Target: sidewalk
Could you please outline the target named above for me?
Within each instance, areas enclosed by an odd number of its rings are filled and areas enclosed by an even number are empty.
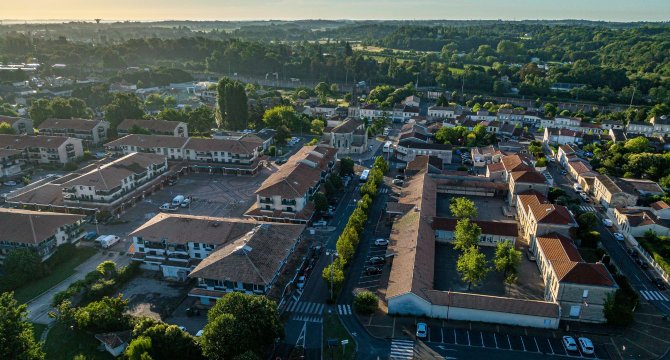
[[[106,260],[114,261],[119,266],[124,266],[128,264],[130,260],[128,256],[119,254],[118,252],[107,252],[106,256],[103,252],[99,252],[77,267],[74,274],[60,283],[28,302],[28,318],[30,322],[45,324],[49,324],[55,320],[47,315],[52,310],[51,303],[52,299],[55,294],[64,290],[71,284],[84,278],[86,274],[96,269],[99,264]]]

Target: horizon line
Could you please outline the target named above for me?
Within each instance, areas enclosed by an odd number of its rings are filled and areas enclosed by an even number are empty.
[[[142,19],[102,19],[100,23],[122,23],[126,22],[143,23],[170,22],[267,22],[278,21],[285,22],[308,21],[372,21],[381,22],[386,21],[409,22],[468,21],[484,21],[513,22],[536,21],[582,21],[593,22],[616,23],[624,24],[629,23],[645,23],[670,24],[670,20],[629,20],[625,21],[619,20],[593,19],[563,18],[535,18],[515,19],[473,18],[451,19],[444,18],[424,19],[374,18],[363,19],[347,18],[330,19],[326,18],[301,18],[253,19],[247,19]],[[0,19],[0,26],[9,25],[31,24],[54,23],[82,22],[86,23],[90,22],[95,24],[95,18],[52,19],[42,18],[40,19]],[[10,22],[6,25],[4,22]]]

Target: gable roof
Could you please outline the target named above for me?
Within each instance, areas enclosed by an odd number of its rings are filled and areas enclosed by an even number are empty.
[[[101,166],[62,184],[63,188],[78,186],[91,186],[98,190],[110,190],[120,186],[123,179],[133,175],[145,172],[148,167],[155,164],[161,164],[165,163],[166,159],[165,155],[146,153],[140,153],[134,152]]]
[[[665,201],[661,200],[658,201],[651,204],[650,203],[650,207],[657,211],[666,209],[670,208],[670,204],[669,206]]]
[[[180,125],[184,124],[183,122],[162,120],[129,119],[125,119],[117,126],[117,130],[123,130],[127,131],[135,125],[141,128],[148,130],[152,132],[173,132]]]
[[[45,212],[17,209],[0,208],[0,241],[4,241],[12,243],[18,243],[36,245],[55,234],[58,228],[72,224],[83,219],[83,215],[66,214],[62,213]]]
[[[446,291],[429,290],[424,292],[428,300],[434,305],[449,306],[453,307],[514,314],[536,316],[554,318],[558,318],[560,306],[556,303],[544,301],[511,298],[477,294]]]
[[[482,234],[486,234],[504,236],[509,236],[518,237],[518,226],[516,222],[497,221],[473,220],[472,222],[480,227]],[[432,229],[437,230],[454,231],[456,227],[458,219],[454,218],[434,217],[432,224]]]
[[[501,161],[506,171],[510,172],[517,171],[527,171],[535,169],[530,165],[530,161],[526,157],[519,154],[512,154],[514,155],[509,155],[501,157]]]
[[[538,223],[568,225],[572,225],[576,224],[572,216],[566,207],[550,203],[542,194],[534,190],[528,190],[518,194],[518,199],[519,205],[523,207],[524,211],[530,210],[534,217]]]
[[[11,149],[17,149],[22,150],[26,148],[40,148],[57,149],[68,141],[81,142],[80,139],[58,136],[48,136],[40,135],[42,136],[26,135],[10,135],[0,134],[0,147]]]
[[[89,131],[93,130],[97,126],[103,122],[102,120],[97,120],[74,118],[66,119],[48,118],[39,125],[37,129],[69,129]]]
[[[132,146],[144,148],[155,148],[159,147],[164,148],[181,148],[188,142],[189,138],[164,135],[152,135],[130,134],[105,144],[106,148],[125,146]]]
[[[547,182],[547,179],[541,174],[533,169],[533,170],[516,171],[511,173],[511,177],[513,178],[516,183],[530,183],[543,184]]]

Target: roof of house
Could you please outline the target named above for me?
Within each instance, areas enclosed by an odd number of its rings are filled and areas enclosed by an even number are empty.
[[[664,210],[670,208],[670,204],[669,206],[665,201],[661,200],[658,201],[651,204],[650,203],[650,207],[657,211],[660,210]]]
[[[62,187],[60,184],[47,183],[33,189],[13,195],[7,198],[7,202],[12,202],[28,204],[47,204],[60,206],[64,205],[64,201]]]
[[[534,170],[529,170],[517,171],[511,172],[511,176],[516,183],[528,183],[543,184],[547,182],[547,179],[541,174],[533,169]]]
[[[499,163],[495,163],[487,164],[487,168],[489,173],[500,172],[505,170],[504,164],[501,162],[497,162]]]
[[[363,126],[363,122],[359,120],[352,118],[348,119],[334,127],[330,132],[335,133],[351,133],[358,129],[359,127]]]
[[[166,135],[152,135],[130,134],[105,144],[106,147],[134,146],[144,148],[155,148],[159,147],[164,148],[182,148],[189,140],[189,138]]]
[[[568,155],[573,154],[577,153],[576,152],[570,145],[560,145],[559,148],[561,150],[566,154]]]
[[[534,170],[529,161],[526,157],[519,154],[512,154],[514,155],[509,155],[501,157],[501,161],[506,171],[510,172],[517,171],[529,171]]]
[[[180,214],[160,213],[131,232],[128,236],[133,237],[141,237],[144,241],[159,242],[165,241],[174,244],[185,244],[189,242],[195,242],[216,245],[222,244],[227,242],[231,239],[236,239],[241,237],[253,229],[259,223],[253,220],[199,216]]]
[[[28,119],[20,117],[16,117],[0,115],[0,123],[5,122],[10,124],[11,125],[20,120],[28,120]]]
[[[441,158],[435,156],[429,155],[417,155],[414,160],[408,162],[404,172],[410,173],[413,172],[417,172],[421,170],[426,169],[430,166],[434,167],[440,170],[444,169],[443,168],[443,162]]]
[[[0,241],[36,245],[55,234],[58,228],[67,225],[71,225],[83,219],[84,215],[66,214],[62,213],[44,212],[18,209],[0,208]]]
[[[486,234],[502,236],[518,236],[518,226],[516,222],[500,221],[474,220],[472,221],[481,228],[482,234]],[[435,230],[454,231],[455,230],[458,219],[454,218],[437,217],[433,219],[432,227]]]
[[[37,129],[71,129],[78,130],[91,131],[97,126],[103,122],[103,120],[97,120],[74,118],[66,119],[48,118],[39,125]]]
[[[497,312],[525,315],[556,318],[559,316],[559,310],[560,306],[556,303],[543,301],[492,296],[479,294],[432,290],[429,290],[425,292],[427,298],[432,304],[460,308]]]
[[[575,138],[582,137],[584,133],[565,128],[547,128],[547,132],[548,131],[550,135],[560,136],[577,137]]]
[[[397,146],[403,147],[411,149],[423,149],[444,150],[451,150],[453,147],[449,144],[429,143],[425,143],[415,142],[404,139],[399,141]]]
[[[123,179],[133,175],[145,172],[148,167],[155,164],[163,164],[167,158],[163,155],[148,153],[131,153],[99,167],[77,177],[62,184],[63,189],[75,186],[88,186],[95,187],[96,190],[110,190],[120,186]]]
[[[318,145],[314,146],[304,146],[295,154],[288,159],[286,163],[280,166],[279,169],[268,177],[255,192],[257,195],[265,197],[278,196],[287,199],[291,199],[304,196],[308,189],[316,185],[321,180],[321,172],[327,169],[329,163],[335,160],[337,149],[324,145]]]
[[[494,147],[493,145],[488,145],[490,146],[480,147],[475,147],[471,149],[471,152],[473,157],[478,156],[485,156],[502,155],[502,152]]]
[[[644,194],[661,194],[665,191],[655,182],[650,180],[642,179],[636,179],[622,178],[618,180],[629,184],[637,193]]]
[[[56,149],[69,141],[75,141],[80,142],[82,140],[68,137],[52,136],[14,135],[4,135],[0,135],[0,147],[11,149],[40,148]]]
[[[574,161],[570,161],[569,160],[568,165],[576,174],[581,175],[588,173],[593,173],[595,176],[595,173],[587,162],[580,159],[575,159]]]
[[[263,140],[252,134],[248,134],[239,138],[225,139],[192,138],[189,138],[184,148],[196,151],[207,152],[215,151],[222,152],[226,152],[236,154],[253,154],[258,147],[262,146]]]
[[[530,210],[538,223],[552,224],[569,225],[576,224],[574,219],[566,207],[550,203],[542,194],[534,190],[528,190],[518,194],[518,199],[519,205],[526,211]]]
[[[22,154],[22,151],[20,150],[6,149],[0,149],[0,158],[3,158],[12,156]]]
[[[125,344],[128,344],[132,338],[132,330],[124,330],[126,331],[113,332],[109,333],[95,334],[95,338],[110,348],[114,349]]]
[[[658,218],[655,214],[648,210],[631,208],[617,208],[614,210],[626,218],[628,222],[630,227],[635,227],[651,225],[658,225],[666,227],[670,227],[670,221],[668,220]]]
[[[237,238],[227,238],[208,256],[199,263],[190,273],[188,277],[221,280],[233,280],[248,284],[269,285],[273,282],[275,275],[282,265],[282,261],[288,257],[305,227],[305,225],[273,223],[256,223],[252,230]]]
[[[125,119],[117,126],[117,130],[124,130],[126,131],[135,126],[154,132],[173,132],[179,126],[185,123],[177,121],[156,120],[134,119]]]

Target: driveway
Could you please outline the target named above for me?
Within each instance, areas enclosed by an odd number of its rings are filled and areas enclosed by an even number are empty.
[[[129,262],[129,257],[125,255],[121,255],[116,252],[107,252],[107,254],[100,252],[77,267],[74,274],[63,281],[27,303],[28,307],[28,318],[30,322],[45,324],[49,324],[55,320],[47,315],[53,309],[51,302],[54,295],[66,289],[71,284],[84,278],[86,274],[96,269],[99,264],[106,260],[114,261],[119,266],[126,266]]]

